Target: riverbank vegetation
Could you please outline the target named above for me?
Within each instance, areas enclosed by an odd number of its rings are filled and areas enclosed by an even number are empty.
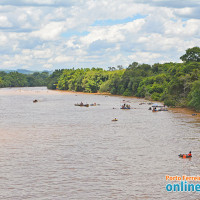
[[[38,72],[28,75],[22,74],[15,72],[11,72],[7,74],[4,72],[0,72],[0,87],[11,87],[34,86],[46,86],[50,89],[69,90],[73,91],[94,93],[99,92],[107,92],[118,95],[142,97],[150,100],[163,101],[165,105],[177,107],[188,107],[200,111],[200,47],[192,47],[194,48],[187,49],[185,54],[179,58],[184,62],[182,63],[166,63],[162,64],[156,63],[152,65],[146,64],[141,64],[134,62],[125,69],[121,66],[111,67],[107,70],[101,68],[69,69],[56,70],[50,75],[46,72],[38,73]]]
[[[47,82],[47,78],[49,77],[49,73],[48,72],[44,72],[38,73],[40,72],[35,72],[32,74],[24,74],[16,72],[13,72],[7,73],[3,71],[0,71],[0,88],[7,87],[29,87],[42,86],[46,86]]]
[[[120,66],[116,67],[110,67],[108,71],[101,68],[83,69],[65,69],[61,71],[56,70],[49,78],[48,87],[50,89],[68,90],[82,92],[107,92],[118,95],[142,97],[151,100],[164,101],[165,105],[177,107],[189,107],[193,109],[200,110],[200,47],[194,47],[186,50],[186,53],[179,59],[182,59],[183,63],[166,63],[162,64],[156,63],[152,65],[145,64],[141,64],[134,62],[125,69]]]

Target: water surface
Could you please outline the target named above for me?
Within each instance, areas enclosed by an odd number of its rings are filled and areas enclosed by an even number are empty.
[[[0,187],[0,199],[9,200],[20,200],[24,199],[37,200],[61,200],[67,199],[80,200],[127,199],[199,199],[199,193],[185,193],[166,192],[166,186],[165,175],[191,175],[195,176],[200,175],[200,121],[191,115],[172,111],[154,113],[148,110],[149,104],[138,105],[142,102],[148,102],[141,99],[99,95],[80,94],[54,91],[50,91],[45,88],[7,88],[0,90]],[[187,153],[191,150],[193,154],[193,159],[179,159],[177,155],[181,153]],[[74,106],[75,103],[81,103],[96,103],[101,105],[87,108]],[[119,110],[123,100],[128,101],[133,109],[129,110]],[[119,121],[115,122],[110,121],[116,117]],[[33,99],[38,99],[39,103],[33,103]]]

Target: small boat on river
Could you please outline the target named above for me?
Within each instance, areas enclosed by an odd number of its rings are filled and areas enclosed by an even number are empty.
[[[168,111],[168,110],[165,106],[156,104],[153,104],[152,107],[149,107],[149,110],[152,110],[152,112],[163,111]]]
[[[89,104],[84,104],[81,102],[79,105],[78,103],[73,105],[77,106],[84,107],[89,107]]]
[[[129,104],[123,104],[120,109],[131,109]]]

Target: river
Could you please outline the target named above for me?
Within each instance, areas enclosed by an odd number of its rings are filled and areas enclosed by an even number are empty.
[[[73,93],[47,90],[44,86],[39,88],[8,88],[0,89],[0,199],[5,200],[83,200],[97,200],[166,199],[200,199],[200,192],[166,192],[166,184],[170,182],[165,180],[165,175],[178,176],[186,175],[191,176],[200,175],[200,119],[187,113],[182,113],[171,110],[167,112],[153,112],[148,110],[149,106],[145,100],[141,99],[124,97]],[[125,110],[119,109],[124,99],[135,109]],[[191,150],[193,155],[192,159],[182,159],[177,156],[181,153],[187,153]],[[99,106],[82,107],[74,106],[75,103],[92,103],[96,102]],[[115,122],[111,121],[115,116],[119,120]],[[37,99],[38,103],[33,103],[33,99]],[[139,105],[142,101],[146,104]]]

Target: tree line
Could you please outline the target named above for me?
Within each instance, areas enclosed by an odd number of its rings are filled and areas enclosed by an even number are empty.
[[[121,66],[116,67],[110,67],[108,71],[101,68],[71,69],[55,70],[52,75],[48,78],[47,87],[50,89],[69,90],[73,91],[94,93],[97,92],[107,92],[118,95],[142,97],[150,100],[163,101],[165,105],[172,106],[189,107],[200,111],[200,47],[192,47],[194,48],[187,49],[185,54],[179,58],[184,62],[182,63],[166,63],[162,64],[156,63],[152,65],[146,64],[141,64],[134,62],[125,69]]]
[[[64,69],[56,70],[51,74],[44,72],[41,73],[37,72],[27,75],[16,72],[4,73],[6,72],[0,72],[0,87],[24,87],[45,86],[49,89],[69,90],[73,91],[94,93],[99,92],[108,92],[112,94],[141,97],[152,100],[164,101],[164,105],[173,106],[190,107],[200,112],[200,47],[192,47],[194,48],[187,49],[185,54],[179,58],[184,62],[182,63],[166,63],[162,64],[156,63],[152,65],[146,64],[141,64],[134,62],[125,69],[120,65],[116,67],[111,67],[107,70],[100,68],[96,68]]]
[[[13,72],[7,73],[3,71],[0,71],[0,88],[7,87],[29,87],[42,86],[46,86],[47,84],[47,80],[49,76],[49,73],[47,72],[35,72],[32,74],[24,74],[16,72]]]

